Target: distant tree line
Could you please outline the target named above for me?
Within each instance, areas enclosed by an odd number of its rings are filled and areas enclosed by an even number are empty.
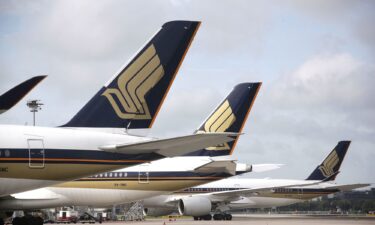
[[[290,205],[286,206],[279,207],[271,209],[251,209],[237,210],[237,212],[267,212],[271,211],[282,212],[310,212],[315,211],[335,213],[349,213],[353,214],[362,213],[375,212],[375,187],[370,190],[362,191],[356,191],[342,192],[335,194],[332,196],[324,196],[319,198]]]
[[[373,199],[366,200],[362,199],[358,200],[334,199],[323,199],[315,201],[308,201],[287,206],[279,207],[278,206],[277,211],[323,211],[338,212],[347,213],[345,212],[354,213],[367,213],[371,211],[375,211],[375,200]]]
[[[364,191],[356,191],[344,192],[338,193],[333,196],[324,196],[318,199],[307,201],[301,203],[297,203],[292,205],[280,207],[277,208],[277,211],[323,211],[338,212],[347,213],[345,212],[354,213],[367,213],[371,211],[375,211],[375,187],[370,190]]]

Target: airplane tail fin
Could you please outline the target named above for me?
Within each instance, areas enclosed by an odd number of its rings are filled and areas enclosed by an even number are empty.
[[[101,88],[97,94],[67,123],[61,127],[115,128],[125,128],[134,129],[151,128],[153,123],[174,79],[188,49],[199,27],[200,22],[192,21],[172,21],[164,24],[162,27],[152,38],[135,56],[131,61],[116,74],[114,78]]]
[[[225,98],[223,102],[218,106],[198,129],[195,133],[218,132],[226,132],[241,133],[242,130],[261,85],[260,81],[259,83],[242,83],[235,86],[231,93]],[[240,136],[236,136],[235,140],[216,146],[214,146],[196,151],[186,155],[191,156],[216,156],[231,155]]]
[[[340,167],[343,161],[351,142],[352,141],[340,141],[336,146],[324,160],[310,175],[306,180],[316,180],[331,181],[335,180],[336,177],[340,171]]]
[[[46,75],[42,75],[40,76],[36,76],[29,79],[19,84],[0,96],[0,114],[8,110],[18,103],[24,96],[28,93],[40,82],[46,77]]]

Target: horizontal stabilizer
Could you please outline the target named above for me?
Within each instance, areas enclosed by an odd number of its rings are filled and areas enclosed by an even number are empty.
[[[15,105],[28,93],[41,81],[47,76],[36,76],[34,77],[29,79],[14,87],[2,95],[0,97],[0,114],[3,113],[11,108]]]
[[[147,141],[138,143],[128,144],[122,144],[114,145],[102,146],[99,148],[105,151],[127,154],[135,154],[156,153],[165,156],[170,157],[179,156],[203,148],[224,143],[232,140],[240,134],[234,133],[201,133],[199,134],[194,134],[185,136],[170,138]]]
[[[236,173],[237,163],[233,160],[221,160],[217,161],[212,161],[206,164],[195,169],[194,172],[199,173],[227,173],[232,175],[236,175]]]
[[[252,172],[263,172],[275,170],[280,168],[285,165],[283,164],[253,164],[252,167]]]

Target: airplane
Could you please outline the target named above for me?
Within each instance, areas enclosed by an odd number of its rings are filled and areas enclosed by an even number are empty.
[[[350,144],[350,141],[340,141],[337,145],[325,159],[311,174],[306,180],[272,179],[229,178],[190,188],[175,192],[169,195],[161,195],[143,200],[146,215],[157,216],[167,215],[177,211],[182,215],[193,216],[195,220],[232,220],[232,215],[228,211],[232,209],[255,208],[264,208],[289,205],[315,198],[321,196],[368,186],[371,184],[352,184],[342,185],[333,183],[339,171],[342,162]],[[313,181],[322,181],[312,184],[308,184]],[[213,210],[214,216],[210,215]]]
[[[7,111],[17,104],[21,99],[46,77],[45,75],[40,75],[42,76],[36,76],[29,79],[19,84],[6,92],[0,96],[0,114],[1,114]]]
[[[223,144],[205,148],[186,154],[182,157],[167,158],[111,172],[94,175],[89,177],[48,187],[11,195],[11,198],[0,200],[0,210],[24,210],[64,206],[68,205],[98,207],[108,206],[141,200],[150,197],[168,193],[221,179],[251,171],[276,169],[280,165],[249,165],[237,163],[232,159],[225,156],[231,155],[239,138],[238,136],[235,140]],[[194,133],[211,133],[218,132],[241,133],[262,83],[243,83],[234,87],[232,91],[218,106]]]
[[[232,139],[239,134],[227,133],[204,133],[161,139],[131,135],[126,133],[126,129],[147,129],[151,127],[165,97],[199,26],[201,22],[189,21],[174,21],[165,23],[162,27],[142,49],[106,84],[96,94],[69,122],[59,127],[49,127],[6,125],[0,125],[0,197],[6,197],[13,193],[44,187],[96,174],[143,163],[167,157],[185,154],[206,147],[224,143]],[[122,133],[107,132],[122,129]]]

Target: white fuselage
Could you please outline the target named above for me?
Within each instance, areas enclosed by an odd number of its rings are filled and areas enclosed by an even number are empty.
[[[3,210],[15,209],[19,210],[24,209],[31,209],[55,207],[59,207],[68,205],[98,207],[102,207],[132,202],[164,194],[209,182],[209,179],[224,179],[219,176],[213,178],[211,174],[206,178],[203,173],[197,174],[191,171],[212,161],[210,157],[206,156],[194,156],[188,157],[181,157],[167,158],[135,166],[89,177],[75,181],[63,183],[55,186],[38,189],[11,195],[14,199],[0,201],[0,209]],[[248,166],[245,164],[237,164],[237,171],[248,171]],[[175,177],[183,174],[183,178]],[[149,177],[149,174],[155,174]],[[226,177],[230,176],[229,173]]]
[[[266,187],[287,186],[290,184],[299,183],[303,186],[304,180],[273,179],[261,179],[239,178],[229,178],[198,186],[168,195],[163,195],[143,200],[144,208],[150,208],[161,207],[165,208],[172,207],[176,208],[177,200],[190,196],[199,195],[208,198],[213,202],[218,202],[222,201],[225,202],[224,198],[214,196],[209,193],[236,190],[258,188]],[[285,195],[276,195],[275,191],[260,192],[249,195],[243,195],[239,197],[235,197],[226,204],[230,209],[249,208],[263,208],[287,205],[307,200],[318,196],[314,195],[306,196],[306,193],[302,193],[304,189],[317,189],[315,190],[326,188],[333,185],[329,183],[322,183],[320,184],[289,188],[285,189],[288,190],[294,189],[295,193],[293,194],[289,193],[285,193]]]
[[[134,160],[128,155],[131,158],[126,158],[120,154],[116,153],[105,152],[99,149],[100,146],[122,143],[124,144],[145,141],[151,138],[132,136],[124,134],[114,134],[99,132],[62,128],[55,128],[24,126],[6,125],[0,125],[0,196],[5,196],[10,194],[55,184],[102,172],[125,167],[149,161],[147,158]]]

